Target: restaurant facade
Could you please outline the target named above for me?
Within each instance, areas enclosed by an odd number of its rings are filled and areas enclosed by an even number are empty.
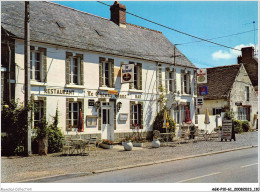
[[[161,32],[126,23],[125,18],[125,6],[116,2],[110,7],[111,19],[106,19],[53,3],[47,2],[30,2],[31,10],[31,46],[30,57],[31,71],[30,75],[31,99],[39,108],[38,112],[33,114],[33,125],[43,117],[50,123],[58,108],[59,114],[59,126],[64,135],[75,135],[79,134],[83,137],[88,138],[95,135],[100,139],[108,139],[117,141],[130,135],[134,132],[142,132],[143,136],[151,137],[153,130],[152,126],[156,115],[162,106],[157,102],[161,94],[159,87],[164,87],[170,116],[176,121],[178,129],[183,121],[186,108],[189,109],[192,122],[195,123],[195,102],[196,98],[195,79],[195,67]],[[24,49],[23,30],[18,28],[17,17],[23,17],[23,2],[3,2],[5,5],[2,11],[2,34],[5,34],[2,46],[6,52],[1,54],[10,55],[12,60],[2,64],[3,68],[12,70],[13,76],[9,78],[3,91],[6,100],[11,98],[23,103],[24,99]],[[79,114],[82,113],[84,128],[83,132],[78,133]],[[43,18],[43,22],[39,24],[38,20]],[[17,15],[12,15],[11,12],[17,12]],[[11,40],[13,47],[9,49]],[[10,96],[8,89],[12,89]],[[44,7],[44,12],[39,7]],[[131,82],[127,82],[130,78]]]

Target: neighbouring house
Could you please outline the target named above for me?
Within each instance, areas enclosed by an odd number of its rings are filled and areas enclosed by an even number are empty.
[[[234,113],[236,119],[241,120],[248,120],[256,129],[256,123],[254,120],[254,114],[257,114],[258,110],[258,97],[245,68],[243,64],[237,64],[233,65],[223,66],[211,68],[207,68],[207,84],[198,84],[198,98],[204,98],[204,104],[198,110],[198,114],[203,114],[199,119],[199,127],[204,128],[204,115],[207,108],[211,117],[212,115],[211,128],[212,130],[216,126],[215,119],[216,115],[220,115],[227,110],[232,110]],[[207,86],[207,95],[201,95],[200,90],[201,86]],[[220,121],[219,125],[222,123]]]
[[[151,136],[153,121],[161,106],[157,102],[159,95],[159,84],[167,89],[168,106],[171,110],[171,115],[177,122],[179,128],[184,118],[185,110],[189,107],[192,122],[195,122],[195,101],[196,93],[194,76],[196,67],[160,32],[132,24],[126,23],[126,7],[116,2],[110,7],[111,19],[107,19],[50,2],[30,1],[30,19],[31,49],[30,54],[31,60],[31,97],[40,110],[33,114],[33,125],[43,117],[49,121],[55,113],[57,106],[60,113],[59,127],[65,135],[77,135],[79,113],[81,108],[85,127],[80,137],[87,138],[94,135],[101,139],[119,140],[131,134],[139,129],[147,137]],[[4,1],[2,5],[1,15],[2,51],[2,66],[5,79],[2,91],[4,95],[4,100],[14,99],[24,102],[24,2],[10,2]],[[134,83],[121,84],[122,64],[134,64]]]
[[[256,92],[258,93],[258,59],[255,55],[254,51],[254,47],[245,47],[241,49],[242,53],[242,56],[240,56],[237,58],[238,64],[243,64],[248,74],[253,86],[254,86]]]

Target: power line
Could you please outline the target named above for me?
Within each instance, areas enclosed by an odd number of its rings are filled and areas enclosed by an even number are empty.
[[[224,36],[217,37],[208,39],[209,40],[218,39],[222,38],[229,37],[242,34],[251,32],[259,29],[254,29],[256,30],[251,30],[237,33]],[[193,43],[201,42],[203,41],[193,41],[189,42],[183,43],[178,43],[178,45],[181,45]]]
[[[192,35],[189,34],[175,29],[161,24],[150,20],[137,15],[129,12],[127,11],[125,12],[131,15],[144,20],[149,22],[160,26],[174,31],[190,37],[198,39],[202,41],[203,41],[214,44],[224,47],[235,50],[240,51],[241,51],[241,50],[231,47],[221,44],[213,42],[214,41],[210,41],[206,39],[205,39]],[[111,7],[111,6],[103,2],[99,1],[97,1],[97,2],[105,5]]]

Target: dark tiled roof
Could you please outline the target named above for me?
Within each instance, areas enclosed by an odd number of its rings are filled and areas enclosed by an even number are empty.
[[[198,96],[200,96],[199,89],[199,87],[204,85],[209,87],[208,88],[208,95],[203,96],[205,100],[206,99],[226,99],[229,93],[237,75],[241,65],[237,64],[234,65],[222,66],[221,67],[207,68],[207,84],[198,84],[198,93],[197,91]]]
[[[174,45],[160,32],[148,29],[130,24],[126,24],[126,28],[120,27],[111,21],[107,19],[96,16],[50,2],[30,1],[31,19],[31,39],[35,41],[60,45],[78,48],[86,50],[95,51],[111,54],[132,57],[165,63],[174,64]],[[11,1],[7,2],[3,1],[1,9],[1,22],[2,27],[19,38],[24,38],[24,2],[19,2]],[[197,66],[193,65],[176,47],[176,64],[179,65],[195,68]],[[62,25],[64,27],[59,27],[58,25]]]

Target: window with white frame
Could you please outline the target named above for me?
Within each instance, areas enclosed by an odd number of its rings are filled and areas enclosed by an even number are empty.
[[[167,85],[167,91],[172,92],[173,92],[174,88],[173,90],[174,82],[174,71],[171,71],[167,72],[167,77],[166,75],[167,79],[166,81]]]
[[[41,79],[42,63],[42,53],[39,51],[31,51],[30,54],[30,76],[31,80],[40,81],[41,81],[42,77]]]
[[[133,122],[132,122],[134,126],[140,126],[141,124],[141,104],[137,104],[132,106],[134,108],[132,109],[133,115]]]
[[[129,85],[131,89],[133,88],[137,90],[142,90],[142,65],[141,63],[137,63],[130,61],[129,64],[134,64],[134,81],[131,85],[130,83]]]
[[[110,78],[112,78],[111,75],[110,69],[111,71],[111,66],[109,65],[112,65],[108,62],[103,62],[102,66],[103,65],[102,69],[103,69],[102,73],[103,77],[103,86],[111,87],[110,86]]]
[[[80,84],[80,57],[70,57],[70,65],[69,76],[69,80],[70,84]]]
[[[33,116],[34,120],[33,118],[34,127],[38,127],[37,126],[43,117],[44,115],[44,109],[43,105],[44,105],[43,101],[34,101],[34,107]]]
[[[78,125],[78,121],[79,113],[80,103],[78,102],[70,102],[69,105],[69,123],[70,127],[77,127]]]
[[[189,75],[187,74],[183,74],[183,87],[184,93],[188,94],[189,92],[189,87],[188,89],[189,83]]]
[[[251,120],[249,118],[249,114],[250,110],[249,107],[238,107],[238,120],[249,120],[247,121]]]
[[[181,106],[174,107],[174,120],[178,125],[181,121],[181,123],[185,120],[186,114],[187,107],[188,109],[189,107],[188,105],[182,106],[184,105],[179,105]]]

